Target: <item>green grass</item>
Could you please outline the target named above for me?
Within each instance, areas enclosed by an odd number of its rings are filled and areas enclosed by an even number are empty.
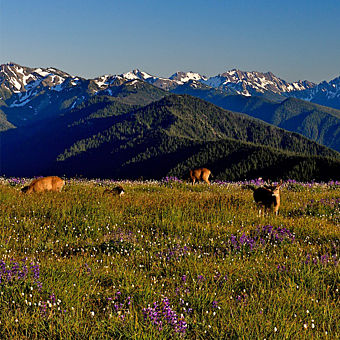
[[[175,182],[122,182],[127,194],[121,198],[102,194],[106,186],[115,186],[115,182],[105,181],[70,180],[61,193],[49,193],[26,195],[19,193],[20,186],[8,179],[0,179],[0,338],[99,339],[159,339],[177,338],[200,339],[276,339],[298,339],[339,338],[339,266],[340,185],[319,185],[285,184],[281,192],[281,207],[279,216],[270,215],[259,218],[252,197],[252,191],[243,189],[240,183],[205,185],[192,185]],[[143,309],[154,307],[154,303],[171,312],[174,320],[185,320],[187,327],[183,333],[177,332],[177,327],[163,316],[159,316],[163,326],[155,325],[144,317]],[[274,231],[288,229],[291,234],[283,232],[281,240],[262,230],[265,225],[271,225]],[[240,240],[246,237],[256,241],[254,248]],[[167,307],[165,297],[170,300]]]

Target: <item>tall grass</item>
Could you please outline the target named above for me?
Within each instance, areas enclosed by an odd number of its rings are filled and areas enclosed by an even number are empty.
[[[250,190],[244,189],[241,183],[198,184],[194,186],[173,180],[158,182],[122,182],[127,194],[121,198],[103,194],[104,188],[117,184],[110,181],[69,180],[62,192],[24,195],[19,190],[23,180],[2,179],[0,189],[0,338],[72,338],[76,339],[91,338],[131,338],[136,339],[167,338],[262,339],[281,338],[298,339],[339,338],[339,266],[340,184],[318,184],[286,183],[281,190],[281,207],[279,216],[270,215],[259,218]]]

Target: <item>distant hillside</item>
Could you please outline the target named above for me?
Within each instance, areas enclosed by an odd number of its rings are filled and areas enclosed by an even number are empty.
[[[58,116],[46,119],[40,123],[10,130],[2,133],[1,159],[6,161],[1,164],[1,173],[12,176],[33,176],[53,173],[66,176],[82,175],[88,177],[143,178],[160,178],[169,174],[183,176],[189,167],[206,165],[212,167],[218,178],[242,179],[253,175],[270,174],[274,177],[286,177],[291,174],[300,179],[320,176],[324,179],[336,178],[334,168],[338,167],[340,154],[305,138],[301,135],[289,132],[245,115],[228,111],[200,99],[185,95],[171,95],[145,106],[133,105],[124,102],[128,95],[122,98],[100,95],[80,104],[77,108]]]
[[[111,97],[101,96],[97,96],[82,105],[78,108],[64,114],[49,118],[42,121],[38,124],[33,124],[6,131],[0,135],[1,143],[0,167],[1,173],[20,176],[27,175],[33,176],[37,173],[42,173],[57,157],[62,152],[71,145],[79,140],[90,137],[106,129],[120,119],[119,116],[126,114],[140,106],[132,105],[122,103]],[[22,163],[26,166],[21,167]]]
[[[294,179],[304,181],[318,180],[317,181],[327,180],[331,178],[340,178],[339,172],[340,168],[340,160],[316,156],[305,156],[289,152],[285,152],[264,146],[232,140],[226,140],[222,141],[205,143],[196,146],[197,151],[184,161],[176,165],[169,173],[170,176],[178,176],[179,173],[183,177],[187,176],[187,170],[195,166],[195,164],[202,164],[209,167],[217,179],[231,181],[248,179],[261,177],[265,179],[277,180],[282,179]]]
[[[166,176],[173,176],[183,179],[188,179],[188,170],[198,166],[205,166],[212,170],[215,180],[241,180],[260,177],[273,180],[294,178],[301,181],[319,180],[340,179],[340,159],[316,156],[306,156],[245,142],[227,138],[223,140],[206,142],[193,141],[192,139],[173,137],[161,131],[157,133],[150,133],[143,137],[135,139],[131,142],[123,143],[112,149],[112,143],[103,143],[98,147],[89,148],[87,152],[81,152],[65,158],[54,166],[58,173],[70,176],[77,176],[82,175],[86,177],[145,179],[160,179]]]
[[[96,141],[98,145],[116,139],[121,140],[124,135],[130,138],[143,136],[150,131],[165,131],[170,136],[190,139],[194,141],[210,141],[228,138],[244,141],[307,155],[317,155],[331,157],[339,157],[339,153],[335,152],[309,140],[298,134],[288,132],[247,116],[222,109],[205,101],[185,95],[179,96],[173,95],[139,109],[123,117],[122,121],[116,123],[103,133],[95,136],[88,141],[84,140],[78,143],[84,145],[78,149],[76,145],[65,152],[66,157],[85,151]]]
[[[340,110],[335,109],[308,102],[294,98],[288,98],[280,103],[274,102],[264,98],[254,96],[248,97],[240,95],[226,95],[224,92],[215,90],[205,86],[193,86],[189,83],[173,90],[174,93],[183,94],[188,94],[203,99],[228,110],[245,113],[251,116],[262,120],[287,130],[299,133],[310,139],[334,149],[340,152]]]
[[[124,114],[113,113],[117,103],[107,105],[106,110],[114,110],[108,115],[103,115],[104,109],[100,109],[97,113],[85,114],[86,108],[79,109],[78,113],[82,118],[76,117],[76,123],[67,126],[76,130],[60,133],[80,136],[79,131],[86,132],[88,128],[105,121],[111,126],[89,136],[94,130],[87,137],[78,139],[72,143],[62,143],[70,145],[64,150],[58,145],[58,149],[40,171],[50,172],[54,171],[71,176],[80,175],[91,177],[137,178],[160,178],[169,174],[180,176],[184,176],[188,168],[204,164],[217,170],[217,178],[243,179],[249,176],[269,174],[273,177],[287,177],[286,173],[302,180],[304,175],[310,178],[335,178],[340,154],[306,139],[300,135],[288,132],[244,115],[227,111],[201,100],[188,96],[178,96],[172,95],[147,106],[129,111],[127,107]],[[48,143],[49,132],[45,132],[44,143]],[[62,136],[63,141],[68,139]]]

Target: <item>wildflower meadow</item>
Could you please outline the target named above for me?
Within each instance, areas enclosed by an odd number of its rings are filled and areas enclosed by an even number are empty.
[[[0,339],[168,339],[172,338],[195,339],[334,339],[340,338],[339,291],[339,270],[340,182],[302,183],[286,180],[281,189],[281,204],[278,217],[273,214],[260,217],[251,192],[245,185],[251,182],[215,182],[210,185],[200,183],[193,185],[175,178],[166,178],[161,181],[125,181],[69,179],[60,193],[21,194],[20,188],[32,179],[0,177]],[[126,192],[124,196],[103,195],[104,190],[121,184]],[[262,183],[252,181],[256,186]]]

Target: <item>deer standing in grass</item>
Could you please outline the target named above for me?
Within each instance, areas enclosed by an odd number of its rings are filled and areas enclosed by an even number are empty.
[[[247,187],[254,191],[253,192],[253,196],[255,201],[260,207],[263,207],[263,216],[267,210],[267,212],[271,210],[277,215],[278,215],[278,211],[280,206],[280,188],[282,185],[282,181],[280,181],[280,183],[276,185],[266,185],[262,187],[256,188],[250,185]],[[261,216],[261,208],[259,210],[259,216]]]
[[[35,192],[37,193],[46,191],[59,192],[60,192],[65,184],[64,180],[56,176],[49,176],[47,177],[39,178],[35,179],[28,185],[22,188],[21,191],[24,193],[31,194],[29,193]]]
[[[120,197],[125,194],[124,188],[122,186],[118,186],[112,189],[105,189],[103,193],[104,194],[113,194],[114,196],[118,196]]]
[[[207,183],[208,184],[210,184],[209,180],[209,176],[212,176],[211,172],[209,169],[205,168],[198,168],[196,169],[190,170],[189,174],[192,181],[192,184],[194,184],[196,180],[199,182],[201,180]]]

